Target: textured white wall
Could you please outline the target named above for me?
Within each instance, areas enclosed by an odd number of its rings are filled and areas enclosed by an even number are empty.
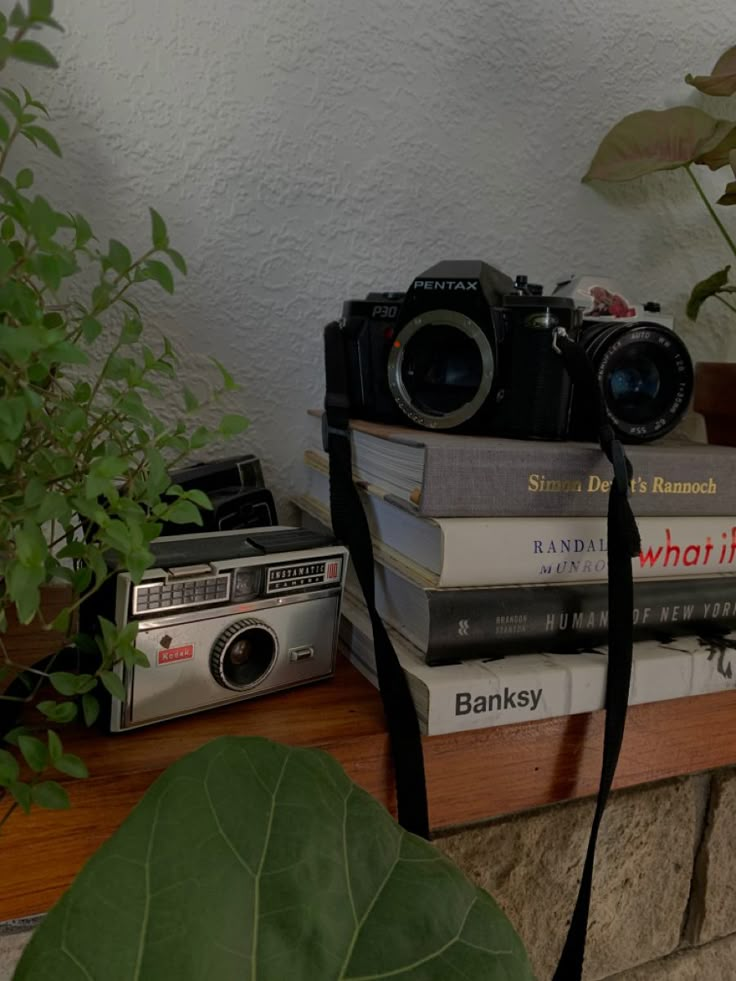
[[[59,73],[22,72],[35,91],[47,97],[65,153],[64,166],[50,168],[51,196],[57,205],[84,210],[100,236],[146,244],[148,203],[166,215],[174,242],[190,261],[190,275],[172,299],[151,291],[148,312],[190,355],[190,375],[199,374],[202,354],[213,352],[230,366],[245,387],[236,406],[253,420],[245,443],[262,456],[268,480],[282,497],[300,485],[305,410],[322,402],[321,325],[340,311],[341,300],[373,288],[403,289],[425,267],[443,258],[478,257],[549,284],[573,272],[607,272],[619,278],[633,296],[657,298],[680,314],[691,283],[722,265],[726,255],[682,172],[602,193],[578,183],[602,134],[625,112],[689,101],[722,113],[722,100],[703,100],[681,81],[686,71],[707,72],[724,47],[736,40],[731,7],[725,0],[702,0],[697,5],[669,0],[517,0],[516,4],[473,0],[57,0],[56,14],[68,31],[47,39],[63,63]],[[723,355],[726,329],[713,310],[695,330],[682,326],[696,357]]]

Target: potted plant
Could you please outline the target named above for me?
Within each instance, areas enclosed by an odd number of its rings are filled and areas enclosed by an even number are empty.
[[[732,120],[715,117],[695,106],[678,106],[664,110],[644,110],[626,116],[609,131],[601,142],[583,181],[627,181],[660,171],[684,169],[722,238],[730,256],[736,257],[736,242],[698,179],[696,168],[703,167],[716,171],[730,164],[736,177],[736,126]],[[709,441],[736,446],[736,363],[706,362],[696,365],[694,408],[705,416]],[[736,315],[736,286],[730,276],[731,264],[704,277],[693,287],[687,306],[687,316],[695,322],[705,300],[715,300]],[[728,97],[736,93],[736,45],[723,53],[708,76],[686,75],[685,82],[709,96]],[[736,180],[730,180],[715,205],[725,207],[736,204]]]
[[[363,981],[396,978],[443,981],[453,978],[534,981],[525,950],[510,923],[488,894],[466,880],[461,871],[429,843],[400,829],[381,805],[349,780],[337,762],[319,750],[289,748],[263,739],[230,737],[216,740],[177,762],[156,781],[113,837],[101,847],[37,929],[16,970],[13,981],[78,981],[111,981],[210,978],[231,981]]]
[[[224,414],[214,430],[192,422],[194,414],[236,387],[229,373],[215,362],[205,402],[178,379],[177,357],[170,341],[148,326],[134,296],[150,282],[172,294],[175,273],[186,274],[185,260],[171,245],[165,221],[151,208],[150,245],[137,258],[116,238],[101,245],[85,217],[58,207],[39,192],[32,169],[12,164],[19,143],[61,157],[61,149],[46,125],[47,109],[24,88],[0,88],[0,671],[4,745],[0,752],[0,826],[17,808],[69,806],[65,790],[52,778],[55,770],[81,778],[87,774],[83,760],[64,752],[60,729],[76,719],[92,726],[99,712],[98,692],[103,685],[114,697],[122,695],[122,685],[112,669],[119,659],[130,665],[148,663],[136,646],[136,624],[121,629],[102,617],[95,637],[75,635],[76,612],[91,599],[110,575],[107,556],[138,580],[153,560],[148,545],[160,533],[162,522],[201,523],[200,509],[210,504],[204,494],[172,485],[168,469],[210,441],[240,433],[247,423],[239,414]],[[32,36],[40,27],[60,28],[53,18],[52,0],[28,0],[26,7],[16,6],[8,19],[0,13],[0,69],[12,58],[54,68],[55,57]],[[33,667],[14,655],[12,640],[31,622],[59,637],[73,655],[86,655],[88,665],[81,669],[79,659]],[[43,602],[44,590],[61,582],[67,591],[50,612]],[[170,408],[174,396],[181,404],[177,420],[167,423],[156,408],[164,398]],[[16,708],[26,708],[23,726],[7,725]]]

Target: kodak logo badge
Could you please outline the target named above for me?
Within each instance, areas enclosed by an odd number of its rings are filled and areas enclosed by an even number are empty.
[[[160,650],[157,655],[157,661],[158,665],[164,665],[193,658],[193,645],[187,645],[183,646]]]

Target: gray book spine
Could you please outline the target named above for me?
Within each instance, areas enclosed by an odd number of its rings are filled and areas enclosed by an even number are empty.
[[[475,450],[465,441],[425,445],[424,479],[419,504],[419,512],[427,517],[582,516],[606,515],[612,469],[600,450],[588,444],[506,441],[497,440],[492,447],[480,440]],[[691,516],[736,515],[736,450],[718,446],[689,445],[663,446],[652,444],[626,448],[635,473],[631,484],[631,503],[636,516]]]

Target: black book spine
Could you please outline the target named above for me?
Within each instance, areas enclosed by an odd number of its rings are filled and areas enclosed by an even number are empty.
[[[426,661],[432,665],[462,659],[503,657],[508,654],[546,651],[571,652],[606,643],[608,628],[607,584],[596,582],[545,586],[514,586],[483,589],[437,589],[425,591],[429,609],[429,639]],[[736,627],[736,577],[720,576],[688,579],[644,579],[634,583],[634,639],[674,637],[678,635],[720,633]]]

